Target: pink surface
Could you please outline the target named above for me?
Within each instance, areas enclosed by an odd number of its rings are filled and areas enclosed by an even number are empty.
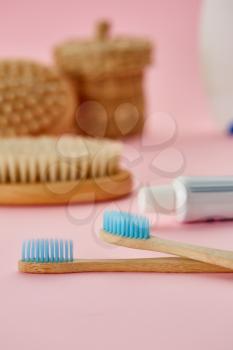
[[[232,330],[233,312],[232,301],[233,283],[231,275],[100,274],[88,274],[56,276],[35,276],[19,274],[16,269],[23,239],[35,237],[68,237],[74,240],[76,257],[84,258],[149,257],[155,254],[107,246],[98,240],[97,232],[100,226],[102,209],[108,204],[98,204],[94,209],[91,205],[66,207],[36,208],[0,208],[1,231],[0,245],[0,349],[8,350],[19,349],[119,349],[193,349],[232,350],[233,344]],[[126,146],[125,161],[135,174],[137,185],[169,181],[177,174],[199,175],[204,174],[233,174],[231,140],[220,135],[213,125],[202,88],[199,72],[196,40],[200,0],[164,0],[111,2],[107,0],[78,2],[74,1],[36,1],[23,0],[19,2],[9,0],[1,5],[0,26],[1,57],[13,54],[50,59],[49,49],[53,44],[70,35],[89,33],[94,20],[100,17],[110,17],[113,21],[117,31],[148,35],[155,41],[158,48],[155,68],[149,71],[147,90],[150,100],[150,110],[148,120],[148,132],[143,140],[130,140]],[[173,218],[164,218],[153,216],[154,230],[162,237],[222,248],[233,249],[232,223],[177,225]],[[135,196],[110,204],[124,209],[136,209]]]

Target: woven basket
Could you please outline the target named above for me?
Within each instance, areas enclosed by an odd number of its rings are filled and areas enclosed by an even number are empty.
[[[152,47],[150,42],[144,39],[120,37],[110,38],[109,33],[110,25],[106,22],[101,22],[97,26],[94,40],[71,40],[60,45],[55,48],[55,61],[62,72],[68,75],[74,83],[80,103],[76,113],[76,122],[78,132],[94,136],[118,137],[140,133],[143,129],[145,110],[145,105],[143,87],[144,68],[150,63],[151,59]]]

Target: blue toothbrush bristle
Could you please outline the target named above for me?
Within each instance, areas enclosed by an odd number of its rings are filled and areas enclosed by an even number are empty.
[[[73,261],[73,242],[70,240],[63,240],[51,239],[49,240],[39,239],[37,240],[27,240],[23,242],[22,247],[22,255],[21,260],[27,262],[36,262],[40,263],[47,262],[68,262]]]
[[[145,217],[132,214],[124,212],[110,211],[105,211],[103,217],[103,229],[107,232],[116,235],[128,238],[137,239],[148,239],[150,236],[150,229],[149,220]]]

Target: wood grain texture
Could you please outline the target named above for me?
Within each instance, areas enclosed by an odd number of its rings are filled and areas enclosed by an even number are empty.
[[[20,272],[38,274],[56,274],[90,272],[146,272],[169,273],[226,273],[233,272],[233,270],[218,266],[200,262],[189,259],[173,257],[155,258],[131,259],[106,259],[98,260],[80,259],[73,262],[61,263],[34,263],[19,261],[18,268]]]
[[[217,249],[199,246],[194,245],[180,242],[161,239],[157,237],[151,237],[148,239],[133,239],[120,237],[116,235],[107,233],[103,229],[100,233],[100,238],[109,243],[130,248],[153,251],[161,252],[170,254],[203,262],[220,266],[231,269],[233,269],[233,252]]]
[[[129,194],[132,190],[133,182],[131,173],[125,170],[121,170],[115,175],[86,180],[59,182],[44,183],[26,184],[0,184],[0,205],[46,205],[61,204],[95,202],[115,199]]]

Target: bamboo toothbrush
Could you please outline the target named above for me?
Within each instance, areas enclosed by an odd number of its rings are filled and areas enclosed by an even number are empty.
[[[130,248],[154,251],[172,254],[178,256],[195,260],[228,268],[233,269],[233,251],[227,251],[178,242],[172,241],[150,236],[149,222],[147,218],[127,213],[111,211],[107,211],[104,213],[103,228],[100,233],[100,237],[105,241],[109,243]]]
[[[104,139],[104,140],[73,136],[67,136],[62,138],[48,137],[44,137],[32,138],[32,137],[0,139],[0,204],[9,205],[54,204],[59,204],[83,202],[90,202],[113,199],[123,196],[131,192],[132,188],[132,177],[129,171],[123,170],[120,166],[120,159],[122,151],[122,144],[117,142]]]
[[[90,272],[146,272],[169,273],[208,273],[233,272],[229,269],[222,267],[208,264],[188,259],[184,259],[175,257],[167,258],[153,258],[131,259],[79,259],[73,260],[73,242],[69,240],[39,239],[41,240],[29,240],[23,242],[22,251],[22,257],[18,264],[18,268],[20,272],[38,274],[60,274],[67,273]]]

